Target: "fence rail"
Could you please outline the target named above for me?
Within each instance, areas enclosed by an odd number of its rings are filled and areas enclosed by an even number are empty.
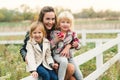
[[[5,36],[3,37],[8,36],[25,36],[26,34],[26,32],[0,32],[0,37],[2,37]],[[0,44],[23,44],[23,40],[0,40]]]
[[[77,30],[75,31],[79,34],[81,34],[81,39],[82,45],[86,45],[86,42],[91,42],[89,41],[93,42],[92,41],[94,42],[99,41],[105,42],[110,40],[112,39],[87,39],[87,34],[95,34],[102,33],[106,34],[111,33],[111,34],[118,33],[116,34],[120,33],[120,32],[119,28],[118,30],[113,29],[115,30]]]
[[[97,33],[95,34],[100,33],[120,33],[120,30],[76,30],[74,31],[78,34],[81,34],[81,43],[84,45],[86,45],[87,42],[93,42],[100,41],[105,42],[113,39],[87,39],[86,36],[88,34],[93,34]],[[3,36],[25,36],[26,32],[0,32],[0,37]],[[0,44],[23,44],[23,40],[0,40]]]
[[[0,32],[0,36],[16,36],[25,35],[27,33],[25,32]]]

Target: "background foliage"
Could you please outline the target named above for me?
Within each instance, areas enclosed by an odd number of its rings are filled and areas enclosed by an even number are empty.
[[[2,22],[4,22],[9,21],[7,22],[15,21],[31,20],[33,20],[31,21],[36,20],[37,20],[38,16],[40,10],[39,9],[33,10],[28,6],[24,4],[20,6],[20,10],[21,8],[20,12],[18,9],[10,10],[9,10],[5,8],[1,8],[0,11],[0,21]],[[83,9],[83,10],[77,13],[72,14],[76,17],[74,18],[103,18],[111,20],[118,20],[120,16],[120,12],[113,11],[109,10],[103,11],[95,12],[93,8],[92,7],[88,9]],[[61,11],[66,10],[70,11],[69,9],[65,9],[57,7],[56,6],[55,10],[58,15]]]

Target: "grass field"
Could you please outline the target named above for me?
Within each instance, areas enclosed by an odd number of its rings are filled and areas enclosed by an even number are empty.
[[[0,45],[1,49],[0,47],[0,62],[1,60],[0,65],[0,77],[3,76],[7,75],[7,74],[12,75],[7,77],[9,78],[5,80],[18,80],[30,74],[25,70],[25,64],[27,63],[23,62],[23,61],[19,52],[20,49],[22,45]],[[120,63],[117,63],[114,65],[98,79],[101,80],[120,80],[120,74],[119,76],[120,70],[118,69],[120,69],[119,65]],[[95,58],[87,62],[82,65],[80,65],[80,68],[82,72],[84,77],[88,75],[93,71],[96,69],[95,64]],[[76,51],[75,56],[79,55],[89,50],[94,48],[95,46],[95,44],[93,43],[87,43],[87,45],[86,46],[82,46],[80,50]],[[105,52],[104,53],[104,62],[111,58],[113,56],[114,56],[117,50],[117,47],[116,46],[112,48]],[[94,34],[92,35],[87,35],[88,38],[114,38],[118,35],[116,34],[111,34],[113,35],[109,34],[105,35],[106,34],[100,34],[98,35]],[[16,37],[12,37],[13,40],[14,39],[21,39],[24,37],[20,38],[17,35]],[[3,40],[8,39],[10,38],[11,40],[11,37],[4,37]]]
[[[30,74],[27,71],[26,73],[25,66],[26,63],[24,63],[19,52],[21,45],[0,45],[1,49],[0,47],[0,77],[3,76],[7,75],[8,74],[12,76],[10,76],[5,80],[18,80]],[[119,68],[120,63],[116,62],[118,63],[115,64],[106,72],[98,79],[100,80],[120,80],[120,66]],[[88,75],[93,71],[96,69],[95,64],[95,58],[87,62],[82,65],[80,65],[80,68],[84,76],[84,77]],[[112,48],[105,52],[104,53],[104,62],[111,58],[113,56],[114,56],[117,50],[116,46]],[[88,43],[87,45],[81,48],[81,50],[77,51],[75,54],[75,56],[79,55],[95,47],[95,44],[93,43]]]

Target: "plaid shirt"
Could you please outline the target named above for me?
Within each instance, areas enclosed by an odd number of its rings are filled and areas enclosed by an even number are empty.
[[[50,35],[51,39],[50,41],[51,45],[51,47],[53,55],[57,54],[61,54],[60,53],[64,48],[67,44],[72,44],[72,42],[76,40],[77,41],[79,42],[77,43],[81,43],[80,42],[78,38],[77,39],[77,34],[76,36],[75,32],[69,31],[67,33],[64,39],[65,40],[62,40],[58,42],[55,41],[55,35],[59,33],[61,31],[56,30],[54,31],[52,31]],[[78,44],[79,46],[76,48],[74,49],[80,49],[80,45],[81,44]]]

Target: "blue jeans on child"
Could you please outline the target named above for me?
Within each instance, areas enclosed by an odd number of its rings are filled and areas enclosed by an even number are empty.
[[[37,69],[37,71],[39,75],[40,76],[41,76],[43,80],[58,80],[57,74],[56,74],[54,70],[51,70],[47,69],[42,65],[40,65]]]

